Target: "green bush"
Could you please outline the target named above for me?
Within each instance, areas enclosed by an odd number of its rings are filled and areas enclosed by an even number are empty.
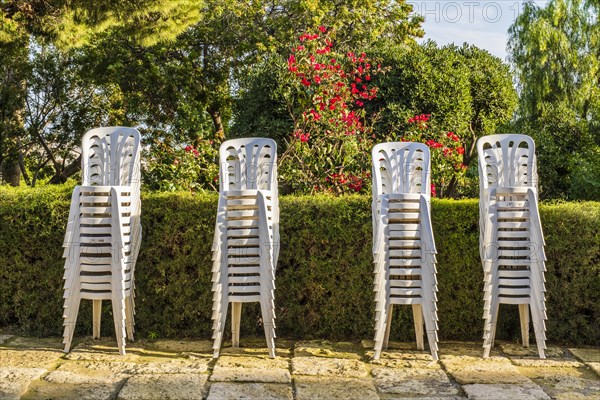
[[[373,307],[371,248],[372,239],[370,197],[358,195],[334,197],[322,196],[282,196],[281,201],[281,248],[276,284],[277,332],[280,337],[356,340],[373,336]],[[211,249],[217,200],[216,194],[163,193],[145,193],[142,200],[144,239],[136,268],[136,328],[140,336],[211,338]],[[62,242],[68,215],[71,187],[0,190],[0,326],[30,335],[60,335],[62,331]],[[597,344],[600,340],[597,324],[600,319],[600,203],[542,204],[541,212],[547,247],[547,279],[548,337],[549,341],[579,344]],[[480,340],[482,332],[482,271],[478,253],[478,206],[476,200],[433,200],[432,215],[438,254],[440,338],[445,339]],[[519,336],[517,306],[502,306],[497,338],[511,340]],[[391,338],[413,341],[412,322],[408,307],[397,307]],[[243,314],[243,334],[262,335],[259,307],[246,304]],[[91,306],[85,301],[78,320],[78,334],[91,333]],[[109,302],[106,302],[102,333],[113,336]]]

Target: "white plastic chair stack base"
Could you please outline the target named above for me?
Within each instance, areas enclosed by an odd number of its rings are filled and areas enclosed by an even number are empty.
[[[519,306],[520,323],[523,346],[529,347],[530,311],[539,357],[545,359],[546,321],[544,265],[545,259],[543,234],[537,204],[537,178],[533,140],[526,135],[492,135],[480,139],[478,143],[479,162],[482,187],[480,204],[481,244],[481,254],[484,272],[484,330],[483,339],[484,357],[489,357],[494,341],[500,304],[514,304]]]
[[[141,239],[141,227],[139,223],[139,186],[98,185],[88,185],[95,182],[105,183],[111,180],[109,171],[100,171],[99,164],[109,165],[106,161],[108,149],[112,138],[112,143],[121,143],[119,147],[125,155],[122,159],[131,161],[127,154],[136,154],[139,142],[139,132],[129,128],[101,128],[89,131],[84,138],[84,181],[87,185],[76,187],[73,192],[68,226],[64,244],[65,271],[64,276],[64,328],[63,341],[66,353],[70,350],[80,305],[82,299],[92,300],[93,314],[93,338],[100,338],[102,300],[111,300],[118,347],[120,354],[125,354],[125,335],[129,340],[133,340],[134,326],[134,314],[133,281],[134,269]],[[124,184],[132,181],[128,171],[123,177]],[[134,159],[133,164],[124,166],[123,170],[131,170],[135,163]]]
[[[256,302],[260,303],[263,324],[269,355],[275,358],[275,307],[274,298],[278,235],[278,209],[277,192],[269,189],[276,186],[276,150],[275,143],[269,139],[238,139],[223,143],[221,150],[221,185],[231,189],[221,190],[215,232],[213,262],[213,344],[214,358],[218,357],[222,343],[229,304],[232,310],[232,347],[239,347],[242,303]]]
[[[375,146],[373,150],[373,171],[374,265],[375,303],[376,301],[374,359],[379,359],[382,350],[388,347],[394,305],[408,305],[412,307],[417,345],[418,350],[424,350],[424,335],[426,331],[431,354],[434,360],[438,360],[438,335],[436,260],[436,253],[430,219],[429,193],[429,152],[426,146],[415,143],[386,143]]]

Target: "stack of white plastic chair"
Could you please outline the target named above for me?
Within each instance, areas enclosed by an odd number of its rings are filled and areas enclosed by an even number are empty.
[[[423,324],[424,322],[431,353],[434,360],[438,360],[438,337],[436,258],[436,251],[430,217],[430,152],[425,144],[404,142],[402,143],[384,143],[375,146],[372,152],[373,170],[373,199],[372,206],[374,239],[373,243],[375,300],[376,305],[374,359],[378,359],[382,350],[388,346],[393,310],[393,305],[412,305],[413,315],[418,350],[424,350]]]
[[[82,142],[82,185],[75,188],[72,197],[68,224],[64,242],[65,271],[64,276],[64,335],[65,353],[70,349],[81,299],[93,300],[93,338],[100,338],[102,300],[111,300],[119,354],[125,354],[125,334],[133,341],[134,311],[134,275],[135,265],[141,242],[142,231],[140,223],[140,134],[136,129],[123,127],[107,127],[94,129],[86,133]]]
[[[275,308],[274,304],[275,274],[279,248],[279,215],[276,162],[277,158],[275,142],[270,139],[256,138],[230,140],[222,144],[220,150],[220,192],[213,248],[213,316],[214,358],[218,357],[222,343],[229,303],[232,303],[232,347],[239,347],[241,313],[242,303],[259,302],[260,306],[269,355],[275,358]]]
[[[545,261],[543,233],[538,208],[537,175],[534,142],[529,136],[516,134],[499,134],[480,138],[477,143],[480,179],[480,252],[484,273],[484,357],[488,357],[494,342],[499,304],[518,304],[519,309],[522,339],[525,347],[529,347],[529,309],[531,313],[538,351],[540,358],[544,358],[546,313],[545,300]]]

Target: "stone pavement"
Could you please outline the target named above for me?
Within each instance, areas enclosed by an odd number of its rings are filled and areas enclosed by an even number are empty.
[[[114,340],[110,338],[97,341],[80,337],[71,353],[64,355],[61,350],[60,338],[40,339],[0,335],[0,399],[107,399],[130,400],[175,399],[399,399],[441,400],[472,399],[484,400],[600,399],[600,349],[548,347],[546,360],[535,359],[535,348],[525,349],[515,344],[498,343],[490,359],[483,361],[481,343],[442,342],[440,346],[440,362],[433,362],[426,352],[416,351],[411,343],[392,343],[379,361],[370,361],[372,342],[350,343],[333,343],[325,341],[295,342],[278,339],[277,359],[268,358],[263,339],[244,340],[240,349],[224,347],[218,360],[211,359],[211,342],[190,340],[141,340],[127,344],[127,356],[119,357]]]

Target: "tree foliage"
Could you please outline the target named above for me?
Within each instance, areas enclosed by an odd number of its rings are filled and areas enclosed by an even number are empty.
[[[19,151],[20,141],[23,131],[26,91],[25,83],[29,73],[27,47],[27,36],[18,34],[12,37],[12,41],[0,44],[1,53],[0,62],[0,166],[2,170],[2,175],[4,180],[14,185],[19,184],[19,169],[18,165],[21,161]]]
[[[510,29],[509,49],[511,62],[516,73],[520,99],[516,127],[534,137],[538,146],[540,179],[543,197],[589,198],[600,199],[600,179],[590,179],[590,172],[597,164],[598,147],[600,143],[600,126],[598,122],[600,107],[600,30],[598,22],[599,3],[576,0],[552,0],[543,9],[530,2],[525,4],[523,12]]]

